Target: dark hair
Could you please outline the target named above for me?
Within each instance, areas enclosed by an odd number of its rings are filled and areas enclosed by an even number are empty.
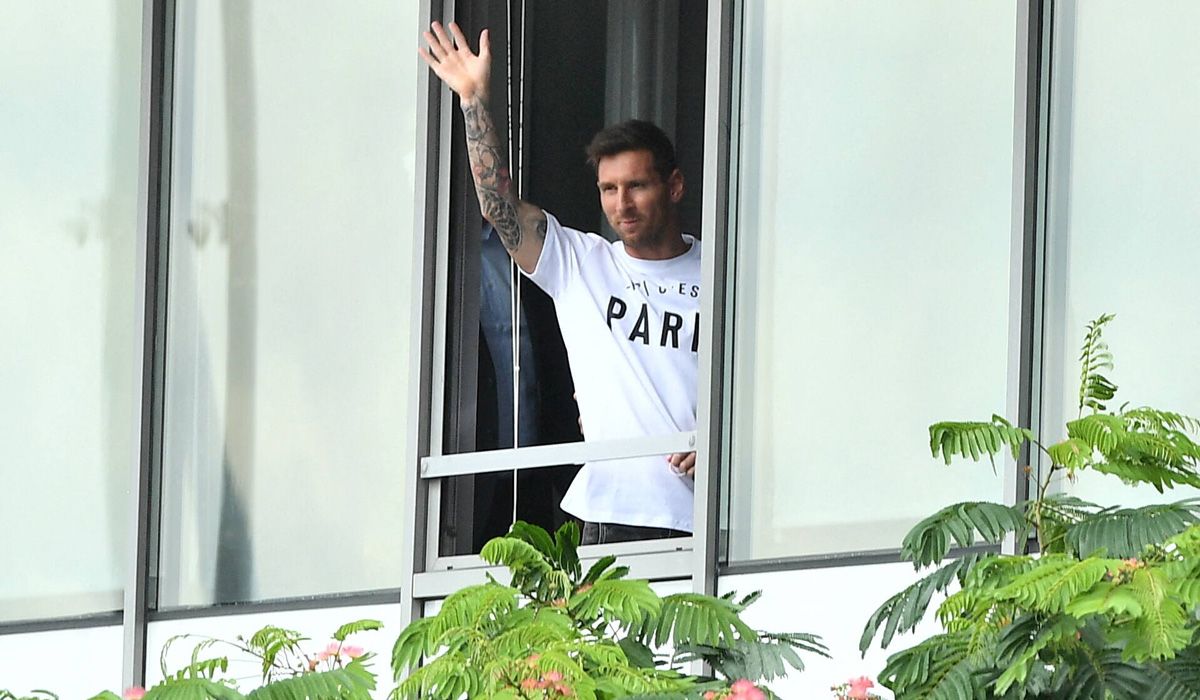
[[[677,167],[675,149],[669,137],[657,126],[651,122],[640,120],[630,120],[607,127],[596,134],[585,150],[588,164],[596,169],[601,158],[630,151],[647,150],[652,154],[655,168],[665,182]]]

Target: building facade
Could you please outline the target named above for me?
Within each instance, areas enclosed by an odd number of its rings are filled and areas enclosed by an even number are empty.
[[[52,688],[67,698],[158,678],[163,643],[181,633],[233,636],[272,622],[321,636],[349,618],[378,617],[388,626],[376,646],[385,657],[398,630],[450,592],[484,577],[478,547],[518,518],[553,526],[566,517],[556,506],[578,463],[697,450],[694,537],[587,549],[591,558],[612,552],[664,590],[765,591],[747,619],[765,628],[820,633],[835,653],[777,686],[783,697],[826,697],[828,686],[881,669],[887,651],[857,652],[858,637],[871,611],[916,576],[897,554],[906,529],[939,507],[962,500],[1021,501],[1037,458],[944,467],[928,455],[927,425],[1000,414],[1053,440],[1076,406],[1075,349],[1089,320],[1115,312],[1109,338],[1122,398],[1200,415],[1200,377],[1195,368],[1200,290],[1200,5],[1184,0],[1135,5],[1109,0],[864,1],[830,0],[361,0],[354,2],[91,0],[77,3],[9,3],[0,10],[0,318],[9,334],[0,368],[3,487],[0,491],[0,689]],[[698,430],[622,441],[582,442],[565,353],[550,302],[514,273],[479,219],[455,101],[416,57],[421,30],[435,18],[493,31],[495,120],[509,131],[520,192],[578,229],[605,228],[582,148],[602,125],[630,117],[652,118],[675,138],[688,187],[683,220],[704,241]],[[1164,496],[1083,477],[1058,487],[1099,503],[1142,504]]]

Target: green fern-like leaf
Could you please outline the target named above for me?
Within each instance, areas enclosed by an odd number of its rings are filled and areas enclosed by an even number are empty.
[[[612,555],[606,555],[595,562],[589,569],[582,581],[583,585],[593,583],[606,573],[610,571],[617,558]],[[615,576],[609,576],[610,579]]]
[[[250,692],[246,697],[250,700],[371,700],[371,692],[375,687],[375,676],[362,664],[355,660],[344,668],[306,674],[275,681]]]
[[[1100,506],[1069,495],[1057,494],[1026,502],[1026,517],[1032,523],[1040,523],[1039,538],[1043,554],[1067,554],[1069,549],[1066,538],[1066,533],[1070,527],[1101,511]]]
[[[577,631],[570,617],[560,611],[545,609],[518,620],[512,620],[507,630],[499,634],[491,641],[497,655],[510,658],[521,658],[526,657],[540,649],[559,643],[566,643],[576,638]]]
[[[235,689],[226,684],[203,678],[185,678],[183,679],[169,679],[147,690],[143,700],[241,700],[245,697]]]
[[[997,591],[997,598],[1013,600],[1026,609],[1050,613],[1061,613],[1073,599],[1091,589],[1108,575],[1115,573],[1124,563],[1117,559],[1089,558],[1081,561],[1065,555],[1045,555],[1036,561],[1031,569],[1018,576],[1006,586]]]
[[[969,654],[969,640],[965,634],[938,634],[913,647],[894,654],[888,658],[886,666],[879,674],[880,683],[893,691],[897,697],[925,700],[971,700],[982,695],[983,686],[977,674],[982,660]]]
[[[995,692],[1003,694],[1011,688],[1025,683],[1034,667],[1040,663],[1039,656],[1042,651],[1052,645],[1075,639],[1085,623],[1069,615],[1054,615],[1047,617],[1029,615],[1017,620],[1004,631],[997,643],[998,659],[1007,666],[994,681]]]
[[[573,521],[568,521],[556,531],[554,537],[555,541],[556,557],[555,561],[558,567],[565,571],[574,580],[578,580],[581,573],[581,567],[577,552],[581,535],[578,524]]]
[[[389,696],[393,700],[457,700],[464,696],[469,698],[480,697],[481,690],[485,687],[485,682],[481,675],[464,654],[456,652],[449,652],[416,669],[399,683]]]
[[[456,642],[466,643],[472,630],[480,634],[484,629],[496,634],[514,622],[519,614],[530,616],[532,612],[517,613],[519,592],[515,589],[493,582],[488,582],[457,591],[446,599],[436,616],[415,621],[399,635],[393,646],[391,663],[394,678],[398,680],[408,671],[415,670],[423,657],[433,656]]]
[[[506,566],[512,571],[512,586],[526,594],[544,601],[566,597],[574,586],[570,574],[556,567],[550,555],[544,554],[540,548],[544,546],[555,547],[547,534],[543,543],[537,546],[516,537],[495,538],[484,545],[479,556],[487,562]]]
[[[859,642],[859,651],[865,653],[882,627],[883,631],[880,641],[880,648],[888,648],[896,633],[904,633],[915,629],[925,615],[934,595],[945,591],[954,582],[960,582],[975,565],[994,556],[990,553],[970,553],[946,564],[885,601],[871,616],[865,626]]]
[[[1104,314],[1087,325],[1087,331],[1079,359],[1081,367],[1081,374],[1078,405],[1080,413],[1086,406],[1098,411],[1106,410],[1103,402],[1112,399],[1117,389],[1100,371],[1113,368],[1113,359],[1108,347],[1103,338],[1103,327],[1115,317],[1111,314]]]
[[[488,583],[468,587],[456,592],[445,599],[430,629],[431,639],[436,640],[452,628],[478,628],[495,623],[516,609],[518,605],[518,590],[488,581]]]
[[[193,657],[191,663],[176,672],[172,677],[178,679],[194,678],[215,679],[217,675],[226,671],[229,663],[227,657],[220,657],[201,659]]]
[[[678,661],[704,660],[722,677],[732,680],[744,678],[756,683],[768,682],[787,676],[790,669],[799,672],[805,669],[804,663],[798,651],[829,657],[828,648],[813,635],[798,634],[778,635],[763,633],[756,639],[740,639],[730,647],[716,647],[700,646],[692,648],[685,647],[678,650],[685,652],[691,651],[691,655],[677,655]]]
[[[1116,581],[1101,581],[1090,590],[1076,597],[1064,607],[1065,612],[1075,617],[1082,619],[1092,615],[1102,615],[1132,617],[1140,617],[1143,613],[1140,597],[1126,585]]]
[[[1125,658],[1141,662],[1171,658],[1180,650],[1188,646],[1192,638],[1192,630],[1187,626],[1195,621],[1177,598],[1170,593],[1170,585],[1163,571],[1152,568],[1142,568],[1133,572],[1132,579],[1128,585],[1130,591],[1137,597],[1142,609],[1142,614],[1134,619],[1132,623],[1115,629],[1114,636],[1126,642],[1124,652]]]
[[[339,642],[343,642],[350,636],[359,632],[380,630],[384,627],[382,621],[371,619],[362,619],[343,624],[333,633],[333,639]]]
[[[302,634],[296,631],[271,625],[267,625],[253,634],[247,642],[247,646],[261,656],[263,679],[267,681],[279,655],[285,653],[300,653],[300,642],[308,640]]]
[[[1192,471],[1181,471],[1159,462],[1136,462],[1118,458],[1090,465],[1093,470],[1112,475],[1130,484],[1145,483],[1150,484],[1160,493],[1165,493],[1166,489],[1181,485],[1200,487],[1200,476]]]
[[[1114,700],[1137,700],[1172,696],[1148,695],[1146,670],[1144,666],[1123,660],[1119,649],[1097,645],[1102,639],[1091,643],[1070,644],[1061,651],[1061,658],[1069,663],[1057,675],[1059,682],[1055,688],[1053,697],[1065,700],[1081,700],[1093,698],[1110,698]]]
[[[1149,687],[1142,697],[1149,698],[1169,698],[1173,700],[1200,700],[1200,653],[1194,648],[1174,658],[1150,664]]]
[[[1085,443],[1101,453],[1103,460],[1088,465],[1094,470],[1114,475],[1130,483],[1149,483],[1160,492],[1177,484],[1200,486],[1200,448],[1185,431],[1195,429],[1196,419],[1178,414],[1141,407],[1118,415],[1094,413],[1067,424],[1068,435]]]
[[[1106,455],[1114,452],[1126,433],[1126,422],[1120,417],[1115,415],[1099,413],[1094,413],[1067,423],[1067,431],[1069,436]]]
[[[1138,556],[1150,545],[1164,542],[1200,522],[1200,498],[1193,498],[1170,504],[1152,505],[1139,508],[1112,508],[1090,515],[1067,527],[1065,535],[1068,544],[1073,552],[1082,556],[1102,549],[1111,557],[1126,558]]]
[[[1029,524],[1022,509],[988,502],[965,502],[948,506],[921,521],[911,529],[902,542],[901,555],[914,563],[915,567],[927,566],[941,561],[948,555],[952,541],[963,548],[977,544],[976,533],[983,542],[995,544],[1000,542],[1007,533],[1016,532],[1021,540],[1029,530]]]
[[[741,620],[733,603],[727,600],[691,593],[680,593],[662,597],[662,608],[656,620],[654,616],[647,617],[637,637],[639,641],[656,646],[670,644],[679,645],[733,646],[739,638],[750,639],[756,638],[756,633]]]
[[[1014,459],[1018,459],[1021,446],[1035,437],[1028,429],[1015,427],[1008,421],[997,415],[993,415],[991,422],[942,422],[931,425],[929,429],[931,453],[935,458],[940,456],[948,466],[951,462],[953,457],[958,456],[978,461],[981,456],[988,456],[995,468],[994,458],[1006,446]]]
[[[522,540],[530,544],[549,561],[554,561],[558,552],[557,545],[549,533],[541,527],[527,522],[518,520],[512,524],[506,537]]]
[[[569,607],[576,619],[590,619],[598,617],[621,622],[625,628],[638,624],[648,616],[656,616],[662,608],[662,601],[645,580],[606,579],[598,581],[589,588],[577,594],[570,600]]]
[[[691,694],[702,692],[705,687],[688,678],[672,672],[619,666],[597,668],[596,672],[597,680],[596,684],[597,696],[605,698],[622,698],[647,700],[653,698],[669,698],[675,700],[700,696]]]
[[[1078,470],[1086,467],[1092,454],[1092,446],[1079,438],[1069,438],[1047,448],[1047,453],[1054,465],[1064,467],[1071,470]]]
[[[431,633],[435,618],[423,618],[414,621],[402,631],[393,645],[391,660],[394,680],[398,680],[406,673],[417,668],[425,655],[434,653],[437,648],[437,641]]]
[[[550,571],[552,567],[549,557],[537,547],[522,539],[511,537],[493,538],[481,549],[481,557],[489,563],[506,566],[512,569],[544,571]]]

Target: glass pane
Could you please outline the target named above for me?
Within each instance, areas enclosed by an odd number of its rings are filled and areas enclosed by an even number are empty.
[[[0,621],[73,615],[121,609],[129,523],[127,494],[136,447],[135,352],[140,334],[134,299],[137,265],[136,253],[141,21],[140,3],[6,3],[0,5],[0,265],[0,328],[6,340],[0,347],[0,583]]]
[[[162,524],[159,607],[246,601],[398,586],[401,473],[409,464],[409,342],[414,305],[412,277],[417,6],[383,0],[348,4],[263,1],[239,3],[180,2],[177,23]]]
[[[744,559],[895,548],[908,527],[937,508],[957,500],[1002,498],[1002,468],[970,463],[944,467],[930,458],[926,428],[935,421],[985,419],[1006,406],[1016,10],[1007,0],[976,3],[754,0],[746,3],[736,209],[737,259],[730,512],[730,557]]]
[[[1104,313],[1117,314],[1104,333],[1116,361],[1109,378],[1120,387],[1110,409],[1127,402],[1200,416],[1200,374],[1196,369],[1196,348],[1200,343],[1200,326],[1195,313],[1200,287],[1195,265],[1200,258],[1200,108],[1200,58],[1195,29],[1200,23],[1200,4],[1182,1],[1137,6],[1106,0],[1068,4],[1056,16],[1050,164],[1046,372],[1047,381],[1042,423],[1049,441],[1065,438],[1063,423],[1078,416],[1078,354],[1087,323]],[[1192,488],[1161,495],[1150,486],[1128,487],[1113,477],[1084,472],[1070,491],[1078,497],[1104,504],[1137,505],[1198,495]]]

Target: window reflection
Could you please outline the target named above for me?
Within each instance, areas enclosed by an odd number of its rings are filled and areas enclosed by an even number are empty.
[[[733,441],[730,469],[730,558],[749,559],[895,548],[906,528],[941,505],[958,500],[1002,498],[1001,475],[980,464],[941,468],[929,456],[926,427],[937,420],[984,418],[1006,406],[1016,6],[1002,0],[967,4],[757,0],[746,4],[736,199],[737,274],[734,306]]]
[[[135,359],[140,323],[135,308],[138,140],[140,85],[141,6],[137,3],[5,3],[0,6],[0,266],[0,328],[5,339],[0,354],[0,622],[120,610],[126,569],[129,493],[136,447]]]
[[[1047,375],[1042,421],[1051,443],[1063,438],[1063,423],[1076,417],[1079,368],[1076,362],[1086,323],[1105,312],[1117,315],[1104,334],[1115,358],[1115,369],[1107,375],[1120,387],[1113,408],[1126,401],[1194,415],[1200,414],[1200,381],[1195,370],[1195,348],[1200,341],[1200,327],[1194,313],[1200,282],[1193,269],[1200,256],[1200,212],[1196,195],[1200,188],[1200,136],[1194,126],[1200,118],[1200,90],[1193,81],[1182,89],[1181,76],[1200,73],[1194,28],[1200,24],[1200,6],[1189,2],[1167,2],[1136,8],[1109,0],[1064,3],[1055,13],[1048,200],[1048,272],[1045,363]],[[1149,486],[1127,487],[1111,477],[1081,471],[1078,483],[1058,485],[1076,496],[1096,503],[1134,506],[1197,495],[1188,487],[1163,495]]]
[[[410,47],[396,38],[416,34],[417,7],[389,2],[305,5],[265,0],[245,3],[180,2],[177,19],[161,550],[159,562],[159,607],[235,602],[399,586],[400,474],[408,465],[413,180],[415,68]]]

